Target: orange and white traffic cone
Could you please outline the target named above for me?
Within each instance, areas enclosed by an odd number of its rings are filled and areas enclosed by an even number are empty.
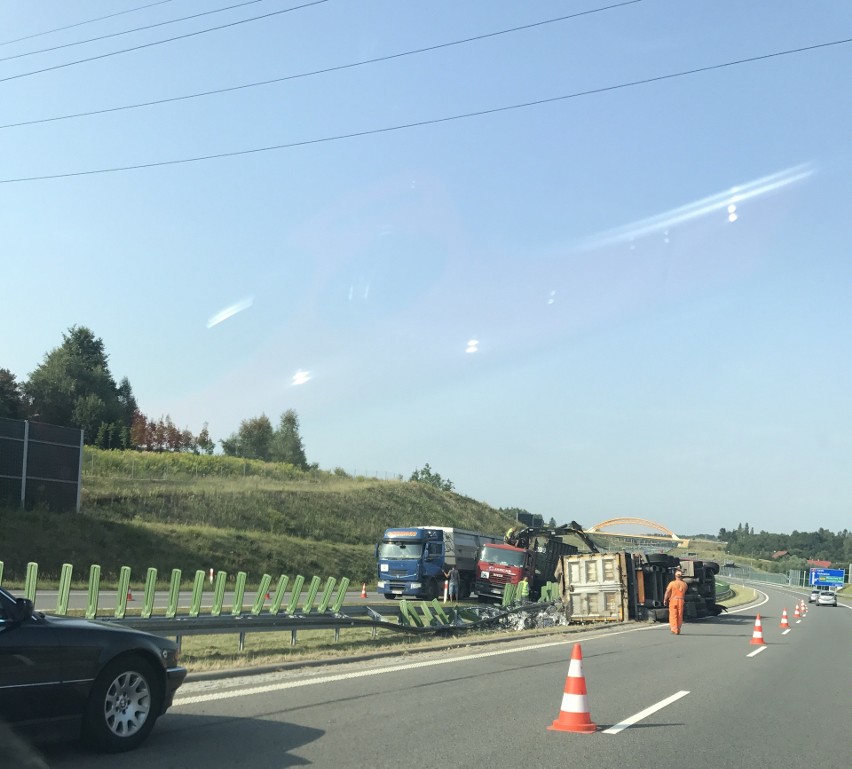
[[[799,619],[801,616],[800,610],[800,606],[797,604],[794,610],[794,619]]]
[[[582,670],[582,654],[580,644],[574,644],[559,715],[547,729],[552,730],[585,733],[591,733],[596,731],[597,727],[591,720],[587,698],[586,682]]]
[[[763,638],[761,620],[759,613],[758,615],[757,613],[754,627],[753,634],[750,644],[755,645],[765,645],[765,642]]]
[[[128,588],[127,597],[127,602],[134,601],[134,599],[132,593],[132,589]]]
[[[367,597],[366,582],[363,582],[362,585],[361,596],[359,596],[363,599],[366,599]]]
[[[788,620],[788,616],[786,608],[783,608],[782,614],[781,623],[779,627],[782,629],[789,629],[790,627]]]
[[[807,605],[802,600],[801,605],[801,614],[803,618],[807,613]]]

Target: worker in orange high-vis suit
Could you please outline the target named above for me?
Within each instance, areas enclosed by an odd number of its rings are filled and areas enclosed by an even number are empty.
[[[674,634],[680,634],[684,613],[685,597],[688,587],[682,578],[682,572],[678,569],[675,573],[675,579],[668,584],[664,597],[664,606],[669,606],[669,617],[671,632]]]

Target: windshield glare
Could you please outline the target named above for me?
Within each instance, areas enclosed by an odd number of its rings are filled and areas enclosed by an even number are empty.
[[[418,559],[422,552],[422,545],[418,544],[412,545],[412,544],[392,542],[385,542],[380,546],[379,553],[379,558],[392,559]]]
[[[523,566],[525,557],[525,552],[510,551],[498,548],[486,547],[483,548],[480,560],[490,563],[506,566]]]

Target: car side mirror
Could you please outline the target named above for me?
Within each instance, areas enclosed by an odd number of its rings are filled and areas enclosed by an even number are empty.
[[[34,605],[31,600],[24,598],[17,598],[15,604],[14,609],[10,618],[15,623],[20,624],[27,621],[32,617],[34,610]]]

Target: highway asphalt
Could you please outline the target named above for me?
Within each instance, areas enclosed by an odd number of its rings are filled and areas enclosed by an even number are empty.
[[[476,647],[460,645],[447,650],[224,679],[187,682],[142,749],[118,757],[93,755],[72,742],[38,746],[48,766],[59,769],[180,767],[278,769],[295,766],[388,769],[416,766],[497,769],[504,767],[688,767],[692,769],[798,767],[849,769],[850,744],[847,730],[852,698],[852,609],[812,606],[799,624],[792,617],[795,603],[805,592],[762,585],[756,603],[711,619],[687,623],[682,636],[673,636],[665,625],[632,624]],[[560,717],[572,650],[580,643],[588,711],[595,733],[547,730]],[[758,611],[766,646],[751,644]],[[784,607],[790,616],[791,630],[784,635],[779,625]]]

